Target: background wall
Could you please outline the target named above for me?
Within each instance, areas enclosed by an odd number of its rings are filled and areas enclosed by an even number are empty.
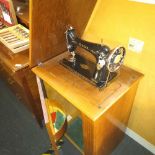
[[[133,130],[151,143],[155,145],[155,5],[139,3],[135,2],[131,2],[127,0],[99,0],[89,22],[85,31],[83,38],[87,40],[100,43],[101,39],[103,39],[104,43],[109,45],[110,47],[114,47],[121,44],[126,47],[127,53],[125,61],[125,65],[129,66],[139,71],[145,75],[143,79],[141,80],[135,100],[130,118],[128,127]],[[144,41],[144,47],[142,53],[135,53],[128,50],[127,48],[129,37],[133,37]]]

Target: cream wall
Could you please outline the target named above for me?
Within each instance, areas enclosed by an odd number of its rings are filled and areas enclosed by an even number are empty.
[[[129,66],[139,71],[145,75],[143,79],[141,80],[135,100],[130,118],[128,127],[130,128],[147,140],[151,143],[155,145],[155,5],[146,4],[134,2],[131,2],[127,0],[99,0],[89,22],[83,36],[84,39],[95,42],[100,42],[101,39],[103,39],[104,43],[109,45],[110,47],[114,47],[121,44],[126,47],[127,53],[125,61],[125,65]],[[128,41],[129,37],[134,37],[144,41],[144,48],[142,52],[138,54],[130,51],[127,48]]]

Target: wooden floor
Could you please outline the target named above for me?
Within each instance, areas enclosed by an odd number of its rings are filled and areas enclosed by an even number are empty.
[[[0,81],[0,155],[40,155],[47,151],[50,147],[50,144],[47,133],[45,128],[41,129],[30,112],[25,108],[23,104],[20,103],[13,94],[8,88],[6,84],[1,80]],[[113,155],[152,155],[150,152],[145,149],[140,145],[127,136],[125,136],[125,137],[120,145],[116,148],[112,154]],[[79,151],[65,139],[65,143],[60,151],[60,155],[81,155]]]

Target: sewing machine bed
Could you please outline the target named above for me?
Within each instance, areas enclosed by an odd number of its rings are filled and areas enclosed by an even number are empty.
[[[100,88],[104,87],[106,85],[107,75],[108,77],[108,72],[105,68],[105,72],[103,76],[104,76],[103,79],[105,80],[98,82],[96,82],[94,78],[93,79],[96,68],[96,64],[93,62],[89,60],[78,54],[76,54],[75,59],[76,57],[76,62],[72,62],[68,59],[70,58],[65,58],[60,61],[61,66],[62,65],[76,74],[89,82],[94,85]],[[109,74],[108,82],[110,82],[113,78],[117,76],[117,73],[115,72]]]

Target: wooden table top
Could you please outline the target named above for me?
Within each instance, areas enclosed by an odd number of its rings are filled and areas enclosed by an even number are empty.
[[[19,53],[15,54],[13,53],[6,47],[1,43],[0,44],[0,57],[1,63],[3,63],[10,69],[14,72],[15,72],[21,69],[29,66],[29,51],[28,49]]]
[[[100,90],[85,80],[80,77],[76,74],[67,69],[61,65],[59,63],[60,60],[68,55],[68,51],[44,63],[40,66],[34,67],[32,70],[33,72],[47,83],[52,87],[61,95],[65,98],[79,110],[92,120],[94,121],[99,117],[116,102],[120,98],[128,91],[131,86],[140,80],[140,79],[143,75],[142,74],[127,67],[123,66],[121,67],[119,76],[110,83],[107,87],[102,90]]]

